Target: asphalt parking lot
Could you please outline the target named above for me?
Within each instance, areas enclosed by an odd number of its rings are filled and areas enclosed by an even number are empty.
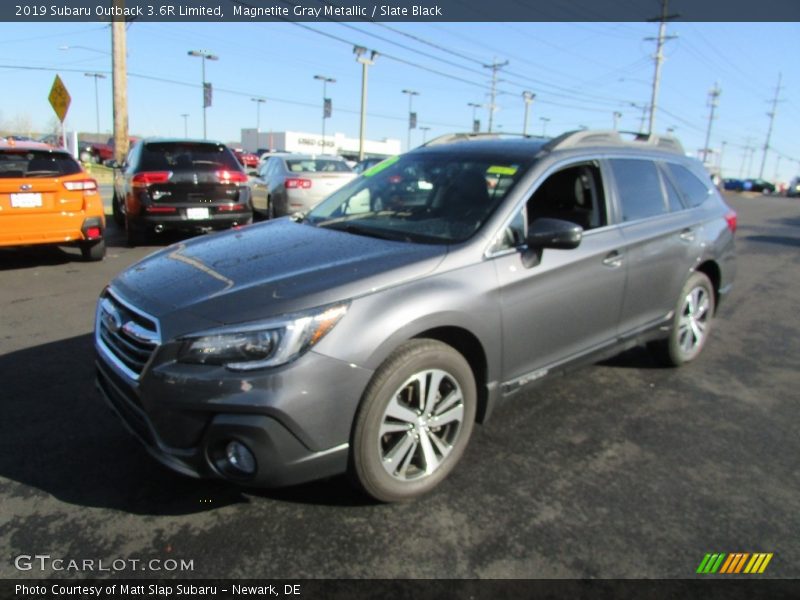
[[[432,495],[409,505],[378,505],[353,492],[344,477],[282,490],[255,491],[183,478],[160,467],[127,432],[94,390],[91,330],[95,300],[104,285],[119,271],[158,247],[125,248],[120,232],[112,232],[107,259],[98,264],[81,263],[77,249],[0,249],[0,398],[0,578],[69,576],[74,573],[16,569],[12,558],[21,554],[43,554],[70,559],[192,559],[193,571],[155,574],[180,577],[383,578],[436,578],[691,577],[707,552],[774,552],[766,577],[800,578],[800,419],[798,359],[800,355],[800,202],[796,199],[731,195],[728,200],[739,211],[738,276],[733,296],[723,305],[709,344],[700,360],[680,370],[657,368],[642,349],[552,380],[504,405],[487,425],[477,428],[461,465]],[[155,575],[126,571],[125,576]]]

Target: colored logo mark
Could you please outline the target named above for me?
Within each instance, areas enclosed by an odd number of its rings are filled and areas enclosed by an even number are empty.
[[[701,574],[763,574],[774,553],[707,553],[697,569],[696,573]]]

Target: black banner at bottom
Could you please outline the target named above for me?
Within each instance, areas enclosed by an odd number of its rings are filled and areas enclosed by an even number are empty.
[[[182,599],[238,600],[248,598],[294,600],[358,600],[362,599],[399,600],[504,600],[534,598],[610,600],[702,598],[706,600],[746,598],[751,599],[768,598],[772,600],[800,597],[800,580],[754,579],[730,579],[713,577],[687,580],[353,580],[254,580],[216,580],[194,579],[178,580],[132,579],[122,580],[100,579],[25,579],[0,580],[0,599],[35,600],[130,600],[147,598],[151,600]]]

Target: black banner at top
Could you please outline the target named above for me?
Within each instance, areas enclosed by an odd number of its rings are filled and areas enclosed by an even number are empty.
[[[662,0],[661,6],[654,1],[608,0],[453,0],[291,0],[58,0],[10,0],[0,3],[0,21],[15,22],[73,22],[123,20],[131,21],[192,22],[277,22],[284,21],[329,22],[333,21],[432,22],[639,22],[658,20],[664,16],[673,21],[692,21],[697,22],[800,21],[800,0]]]

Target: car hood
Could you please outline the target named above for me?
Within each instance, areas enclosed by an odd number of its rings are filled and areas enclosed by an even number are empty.
[[[447,253],[447,247],[384,240],[316,227],[283,219],[174,244],[142,260],[119,275],[112,283],[112,288],[133,304],[158,319],[176,311],[185,311],[217,323],[240,323],[297,311],[359,296],[423,276],[434,270]]]

